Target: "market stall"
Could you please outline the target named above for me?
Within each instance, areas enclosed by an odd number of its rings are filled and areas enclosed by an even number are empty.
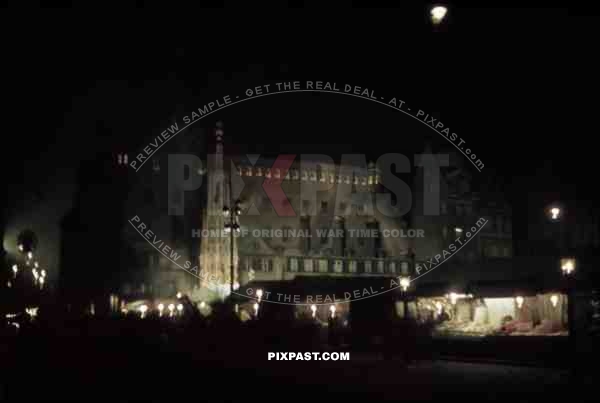
[[[420,321],[434,323],[434,334],[439,335],[455,335],[481,337],[490,336],[568,336],[566,311],[567,299],[563,293],[550,291],[540,292],[512,287],[479,285],[469,287],[469,293],[452,291],[434,296],[428,295],[417,298],[417,305],[418,317]]]

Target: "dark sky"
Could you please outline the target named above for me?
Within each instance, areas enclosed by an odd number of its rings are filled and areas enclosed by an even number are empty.
[[[31,38],[19,37],[9,46],[9,72],[5,77],[11,89],[12,109],[6,120],[18,127],[5,131],[3,162],[12,168],[6,178],[13,205],[25,190],[52,185],[53,173],[74,170],[82,159],[92,159],[118,145],[136,152],[171,120],[218,98],[269,82],[311,79],[365,86],[387,97],[395,96],[437,116],[466,140],[485,163],[485,173],[505,184],[509,197],[519,200],[532,193],[536,198],[589,199],[595,194],[593,176],[595,170],[594,123],[598,86],[593,29],[599,19],[583,16],[585,9],[450,9],[448,26],[433,35],[421,3],[408,8],[379,11],[333,9],[330,16],[306,9],[293,16],[258,17],[222,10],[198,11],[190,23],[145,11],[134,18],[114,15],[96,27],[88,18],[49,18],[35,26],[38,34]],[[260,152],[277,151],[284,144],[305,144],[301,151],[327,153],[363,151],[371,155],[417,149],[428,133],[391,110],[365,101],[328,94],[285,94],[247,102],[214,115],[226,122],[227,139]],[[209,117],[197,125],[213,124]]]

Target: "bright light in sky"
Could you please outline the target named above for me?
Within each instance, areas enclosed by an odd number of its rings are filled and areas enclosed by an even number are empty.
[[[435,24],[439,24],[444,18],[447,13],[447,8],[443,6],[436,6],[431,9],[431,14],[432,22]]]

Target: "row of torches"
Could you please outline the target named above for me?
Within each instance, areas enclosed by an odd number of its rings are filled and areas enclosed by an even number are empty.
[[[176,305],[172,303],[166,306],[168,313],[169,317],[175,316],[175,311],[179,315],[181,315],[184,309],[184,305],[180,303]],[[141,315],[141,318],[144,318],[149,308],[146,304],[142,304],[138,309]],[[157,307],[159,313],[159,317],[162,317],[165,310],[165,304],[159,303]],[[206,307],[206,303],[203,300],[199,305],[200,309],[204,309]],[[176,296],[178,300],[182,298],[182,293],[178,292]]]
[[[253,305],[254,311],[255,316],[258,316],[258,313],[260,305],[259,305],[261,301],[263,295],[263,291],[260,289],[256,290],[257,301],[258,302]],[[335,305],[330,305],[329,309],[330,313],[332,319],[335,318],[336,311],[337,309]],[[313,305],[309,306],[312,313],[312,318],[316,318],[317,306],[313,304]]]
[[[182,304],[178,304],[176,307],[175,304],[171,303],[167,307],[169,313],[169,317],[173,317],[175,314],[175,309],[180,316],[184,308]],[[145,305],[141,305],[138,309],[140,311],[141,317],[142,318],[144,318],[148,310],[148,306],[144,304]],[[159,312],[159,316],[162,318],[165,307],[164,303],[160,303],[157,307]]]

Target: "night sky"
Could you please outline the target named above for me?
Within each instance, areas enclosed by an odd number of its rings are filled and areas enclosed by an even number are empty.
[[[581,16],[583,10],[484,10],[451,8],[445,32],[432,33],[421,5],[410,8],[375,11],[330,10],[332,16],[305,10],[294,18],[257,17],[220,11],[199,11],[193,21],[173,20],[146,12],[133,21],[122,15],[107,19],[97,28],[88,20],[55,17],[36,26],[36,38],[15,38],[7,50],[10,113],[5,120],[3,163],[8,167],[6,207],[19,208],[25,199],[44,198],[44,190],[67,178],[83,160],[95,159],[119,146],[136,153],[170,122],[215,99],[266,83],[311,79],[366,87],[387,98],[395,96],[438,117],[468,142],[485,164],[483,175],[495,178],[515,206],[515,221],[525,219],[548,200],[591,200],[595,193],[594,115],[598,90],[592,31],[598,19]],[[247,150],[262,153],[284,151],[327,153],[364,152],[375,158],[385,152],[413,153],[431,133],[395,111],[366,101],[337,95],[304,93],[267,97],[231,107],[196,124],[205,127],[220,119],[225,120],[227,141]]]

